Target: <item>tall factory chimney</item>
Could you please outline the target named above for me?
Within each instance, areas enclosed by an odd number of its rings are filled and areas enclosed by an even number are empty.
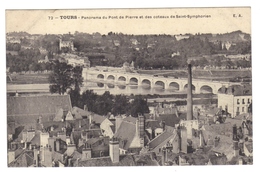
[[[191,64],[188,64],[188,82],[187,97],[187,120],[192,120],[193,118],[193,109],[192,94],[192,77]]]

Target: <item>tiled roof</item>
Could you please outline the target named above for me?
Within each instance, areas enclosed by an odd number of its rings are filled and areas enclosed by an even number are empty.
[[[162,126],[161,126],[159,121],[151,119],[147,119],[149,120],[145,120],[145,127],[146,129],[151,128],[153,130],[157,128],[162,128]]]
[[[186,119],[186,114],[179,114],[179,117],[178,117],[174,114],[168,114],[164,115],[160,115],[159,117],[156,117],[156,120],[160,121],[159,122],[163,121],[166,123],[164,124],[170,126],[175,127],[175,124],[178,124],[181,119]]]
[[[25,151],[20,155],[12,162],[7,166],[11,167],[28,167],[33,165],[34,159],[34,155],[32,151]]]
[[[72,108],[72,114],[79,115],[83,117],[87,117],[92,114],[92,112],[86,111],[82,109],[75,106]]]
[[[55,115],[54,119],[52,120],[55,121],[61,121],[65,118],[63,117],[66,116],[66,112],[68,111],[64,111],[62,108],[60,108]]]
[[[124,155],[119,157],[119,162],[117,163],[112,163],[111,159],[110,157],[106,157],[94,158],[87,160],[83,161],[79,160],[78,163],[74,163],[74,166],[79,167],[87,167],[94,166],[98,167],[107,166],[135,166],[136,164],[132,155]]]
[[[96,137],[94,138],[92,138],[86,141],[87,144],[91,145],[95,143],[101,139]]]
[[[100,124],[107,118],[105,117],[100,115],[94,114],[93,117],[93,119],[91,120],[95,121],[96,124]]]
[[[136,161],[138,167],[138,165],[153,166],[159,166],[159,164],[157,160],[156,161],[156,157],[155,153],[151,152],[153,153],[148,153],[140,155],[134,155],[135,163]]]
[[[229,87],[225,90],[224,89],[222,90],[221,91],[222,94],[233,94],[235,96],[250,95],[252,95],[252,85],[248,84],[246,85],[233,85]]]
[[[254,152],[253,151],[253,143],[251,142],[245,142],[245,146],[250,153]]]
[[[61,108],[65,110],[70,110],[72,109],[71,105],[70,96],[68,95],[42,95],[40,96],[31,96],[11,97],[7,97],[7,115],[13,115],[34,114],[39,114],[43,115],[56,114],[57,110]]]
[[[7,133],[10,134],[15,134],[15,123],[13,122],[9,122],[7,125]]]
[[[208,138],[206,137],[209,136],[213,136],[210,138],[214,138],[216,136],[223,136],[224,139],[226,139],[232,136],[232,125],[229,123],[224,123],[222,124],[215,124],[207,125],[203,125],[203,131],[204,137]],[[227,140],[230,142],[232,141]]]
[[[114,137],[119,139],[120,143],[119,141],[119,147],[125,149],[126,151],[129,147],[136,133],[136,125],[130,122],[122,121],[122,122],[119,128],[115,134]]]
[[[82,130],[82,135],[85,139],[86,135],[87,134],[88,134],[88,138],[99,137],[102,135],[101,129],[99,128],[95,129],[91,129],[83,131]]]
[[[136,118],[129,116],[125,118],[124,117],[123,121],[130,122],[134,124],[136,123],[137,118]]]
[[[172,136],[174,135],[174,133],[166,131],[164,131],[164,132],[156,137],[148,143],[149,148],[152,149],[156,148],[158,146],[163,142],[164,142]]]
[[[36,135],[32,138],[31,143],[33,145],[40,145],[40,134],[41,132],[40,131],[36,131],[35,134]]]

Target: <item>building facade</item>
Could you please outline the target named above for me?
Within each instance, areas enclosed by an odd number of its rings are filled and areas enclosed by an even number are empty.
[[[232,118],[240,114],[244,113],[248,113],[248,108],[249,106],[252,102],[252,95],[237,95],[237,96],[233,94],[218,94],[218,107],[224,109],[222,110],[226,110],[229,114],[230,113]]]

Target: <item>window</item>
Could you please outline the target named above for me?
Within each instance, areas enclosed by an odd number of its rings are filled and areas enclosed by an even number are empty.
[[[244,107],[242,107],[242,112],[244,112]]]
[[[240,104],[239,99],[237,99],[237,104]]]
[[[245,102],[243,98],[242,100],[242,104],[245,104]]]
[[[250,104],[250,99],[248,97],[248,104]]]
[[[237,107],[237,112],[239,112],[239,107]]]

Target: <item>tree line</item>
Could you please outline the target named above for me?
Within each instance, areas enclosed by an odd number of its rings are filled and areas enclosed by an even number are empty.
[[[129,115],[135,117],[139,114],[149,113],[148,103],[146,99],[144,99],[142,95],[135,95],[131,98],[125,95],[111,95],[109,91],[105,91],[102,95],[95,94],[93,90],[87,90],[81,95],[76,92],[72,90],[70,94],[71,99],[72,103],[72,106],[76,106],[81,108],[83,109],[85,104],[87,106],[88,110],[97,114],[102,115],[107,115],[111,113],[115,116],[124,114]]]

